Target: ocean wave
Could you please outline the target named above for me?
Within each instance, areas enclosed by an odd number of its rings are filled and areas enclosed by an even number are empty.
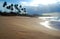
[[[39,19],[45,20],[42,22],[39,23],[45,27],[50,28],[48,29],[60,30],[60,17],[39,17]]]

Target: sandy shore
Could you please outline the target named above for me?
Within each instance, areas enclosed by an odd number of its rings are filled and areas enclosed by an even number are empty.
[[[11,17],[13,16],[7,17],[8,16],[3,17],[5,16],[0,16],[0,39],[60,39],[60,32],[56,32],[52,30],[50,30],[44,27],[41,27],[43,26],[39,24],[42,20],[35,18],[25,17],[21,17],[19,16],[20,17],[16,16]]]

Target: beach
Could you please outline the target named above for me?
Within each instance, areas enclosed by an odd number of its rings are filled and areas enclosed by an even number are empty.
[[[51,30],[44,27],[39,23],[43,20],[33,17],[29,17],[17,16],[0,16],[0,39],[60,39],[60,32]]]

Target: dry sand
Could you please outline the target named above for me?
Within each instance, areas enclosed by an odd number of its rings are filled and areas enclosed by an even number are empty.
[[[0,16],[0,39],[60,39],[60,33],[52,30],[50,30],[46,28],[39,24],[42,20],[35,18],[26,17],[14,16],[9,16],[11,17],[5,16]]]

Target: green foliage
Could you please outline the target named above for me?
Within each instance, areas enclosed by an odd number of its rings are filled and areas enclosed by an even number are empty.
[[[3,16],[29,16],[29,17],[33,17],[36,16],[35,14],[33,15],[26,14],[26,8],[23,8],[22,5],[18,5],[18,4],[10,4],[10,5],[7,5],[7,2],[4,2],[3,7],[5,7],[6,9],[11,10],[11,12],[0,12],[0,15],[3,15]],[[17,10],[18,12],[13,12],[14,9],[15,8],[15,10]],[[6,5],[7,5],[7,6]],[[23,11],[23,12],[22,11]],[[22,14],[21,14],[22,13]]]
[[[4,8],[7,4],[7,2],[4,2],[3,5]]]
[[[22,5],[19,6],[18,4],[13,4],[6,6],[7,4],[7,2],[4,2],[3,7],[5,7],[7,9],[11,10],[11,13],[14,9],[15,8],[20,14],[22,11],[26,13],[26,8],[22,8]],[[13,7],[14,7],[14,8],[13,9]]]

